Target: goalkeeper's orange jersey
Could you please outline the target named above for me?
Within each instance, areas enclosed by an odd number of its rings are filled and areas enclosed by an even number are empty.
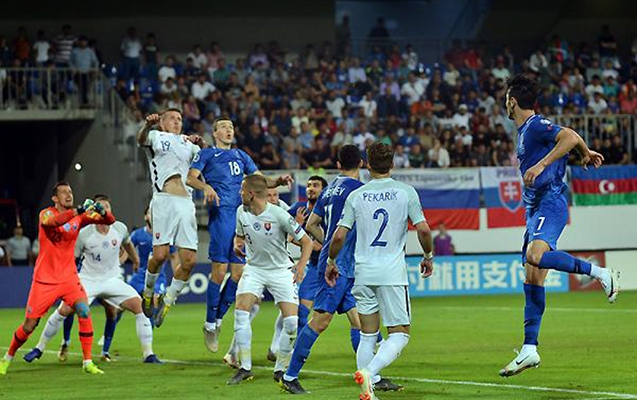
[[[41,211],[39,217],[39,233],[40,251],[36,261],[33,279],[38,282],[48,284],[56,284],[65,282],[77,275],[74,250],[79,231],[85,226],[91,224],[102,224],[109,225],[116,221],[114,217],[109,211],[104,217],[95,212],[77,215],[74,209],[60,212],[54,207],[50,207]]]

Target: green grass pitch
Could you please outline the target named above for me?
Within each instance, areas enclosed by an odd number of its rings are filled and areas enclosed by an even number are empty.
[[[515,356],[512,349],[520,346],[522,337],[523,295],[412,299],[413,312],[411,340],[400,358],[383,373],[406,386],[405,392],[377,394],[382,399],[573,399],[577,400],[637,398],[637,292],[621,292],[616,305],[607,304],[602,293],[579,293],[548,294],[547,307],[540,336],[541,367],[508,379],[498,377],[498,370]],[[125,315],[117,329],[111,351],[118,361],[101,365],[105,372],[103,376],[86,376],[80,369],[80,349],[75,326],[73,334],[72,355],[66,363],[58,362],[56,354],[60,339],[56,337],[42,358],[29,365],[22,360],[23,350],[18,354],[5,377],[0,377],[0,399],[101,399],[118,400],[141,399],[282,399],[284,395],[272,380],[272,365],[265,358],[277,312],[271,303],[265,303],[253,324],[253,356],[256,380],[228,388],[225,382],[234,372],[220,363],[232,336],[232,312],[224,322],[219,353],[212,354],[205,349],[201,330],[205,311],[204,304],[179,304],[172,309],[164,325],[155,331],[154,348],[159,357],[169,362],[164,365],[143,365],[132,316]],[[346,317],[340,316],[317,342],[301,376],[301,382],[310,393],[306,399],[358,399],[358,388],[350,378],[355,369],[355,357],[349,342],[349,329]],[[14,330],[22,319],[23,309],[0,310],[0,344],[4,353]],[[103,309],[93,306],[96,343],[103,330]],[[23,348],[29,349],[36,344],[45,320]]]

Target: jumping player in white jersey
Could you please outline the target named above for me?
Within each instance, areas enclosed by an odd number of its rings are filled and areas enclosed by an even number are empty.
[[[121,222],[117,221],[112,225],[89,225],[80,231],[76,245],[76,255],[82,257],[82,266],[79,276],[87,295],[89,305],[96,299],[100,299],[112,306],[132,312],[135,316],[137,335],[141,343],[144,363],[162,363],[152,351],[152,340],[153,336],[151,322],[142,312],[141,298],[132,287],[122,279],[119,260],[120,250],[124,247],[134,261],[138,259],[136,252],[130,241],[126,225]],[[49,341],[58,333],[65,318],[74,312],[69,305],[62,303],[54,313],[48,319],[37,346],[32,352],[39,350],[40,356]],[[105,210],[110,212],[111,208],[108,197],[99,194],[94,201],[101,203]]]
[[[161,113],[149,115],[137,136],[138,144],[147,150],[153,193],[151,204],[153,235],[153,253],[147,267],[143,300],[144,314],[150,318],[155,316],[155,325],[160,328],[167,313],[185,287],[195,263],[198,243],[195,207],[191,195],[191,191],[186,184],[188,170],[193,159],[200,149],[198,145],[207,146],[199,135],[182,136],[182,115],[179,110],[170,108]],[[171,244],[177,247],[181,264],[174,267],[173,279],[165,294],[160,300],[157,312],[153,310],[153,292],[160,268],[169,257]]]
[[[267,179],[260,175],[250,175],[244,178],[241,187],[242,206],[236,211],[236,233],[234,246],[236,254],[246,257],[246,263],[238,285],[235,312],[235,339],[238,344],[241,367],[227,383],[234,386],[245,380],[251,380],[255,377],[252,372],[251,345],[252,334],[249,311],[260,298],[265,288],[273,295],[275,303],[281,310],[283,317],[283,325],[274,372],[274,377],[277,382],[287,366],[296,335],[298,320],[298,297],[296,283],[300,282],[304,274],[304,268],[310,257],[313,245],[312,241],[295,219],[282,209],[272,205],[266,201]],[[286,246],[288,234],[301,243],[301,257],[295,266],[291,260]]]
[[[408,223],[410,219],[417,231],[418,239],[425,255],[420,264],[422,276],[427,279],[433,272],[433,248],[431,231],[425,219],[417,192],[413,187],[394,180],[389,176],[393,165],[393,149],[389,146],[376,141],[367,151],[372,180],[351,193],[347,198],[341,219],[331,241],[325,276],[328,284],[335,286],[339,272],[335,261],[344,244],[348,232],[356,225],[355,276],[352,292],[356,299],[361,325],[360,343],[357,350],[357,371],[353,377],[361,388],[360,400],[375,400],[372,377],[396,360],[408,342],[410,329],[410,307],[407,271],[404,252],[407,236]],[[381,319],[389,335],[374,355]]]

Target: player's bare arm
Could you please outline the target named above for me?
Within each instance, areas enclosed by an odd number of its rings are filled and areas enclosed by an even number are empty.
[[[241,257],[245,257],[246,255],[244,250],[245,248],[245,237],[237,235],[235,235],[234,240],[234,251],[237,256]]]
[[[578,134],[571,130],[562,129],[557,135],[555,140],[557,145],[541,160],[535,165],[527,170],[523,178],[524,184],[528,187],[532,187],[536,179],[544,170],[548,166],[557,160],[563,157],[578,145]]]
[[[302,238],[300,242],[301,250],[301,255],[298,261],[295,266],[294,271],[294,282],[297,283],[301,282],[304,276],[304,271],[305,267],[309,260],[313,249],[313,243],[310,237],[306,233]]]
[[[305,228],[306,232],[310,234],[314,240],[316,242],[322,245],[324,241],[324,232],[321,226],[322,218],[316,214],[312,213],[309,218]]]
[[[415,225],[419,242],[424,254],[423,258],[420,264],[420,271],[423,278],[429,278],[433,273],[434,266],[433,265],[433,240],[431,230],[427,222],[423,221]]]
[[[274,179],[270,177],[266,176],[265,178],[266,178],[268,188],[275,188],[281,186],[290,186],[294,181],[293,177],[289,174],[285,174],[278,177]],[[255,174],[263,175],[260,171],[256,171]]]
[[[151,114],[146,117],[146,119],[144,124],[138,132],[137,137],[137,141],[139,145],[143,146],[146,144],[149,132],[155,126],[159,123],[160,119],[160,114]]]
[[[124,243],[122,247],[127,255],[127,258],[131,260],[133,271],[135,272],[139,269],[140,261],[138,254],[135,248],[135,247],[131,241],[127,241],[129,242]]]
[[[582,166],[586,169],[588,164],[592,164],[595,168],[599,168],[604,162],[604,157],[600,153],[590,150],[584,141],[582,137],[578,133],[573,130],[569,128],[563,128],[568,131],[578,139],[578,142],[575,148],[581,156],[580,162]]]
[[[220,199],[216,191],[212,187],[201,180],[201,172],[197,169],[191,168],[188,173],[187,180],[187,184],[194,189],[203,191],[204,195],[204,205],[209,204],[215,203],[218,207],[220,203]]]
[[[344,245],[347,234],[351,230],[343,226],[339,226],[333,235],[331,243],[329,248],[327,264],[326,269],[325,278],[327,282],[330,286],[334,286],[338,277],[338,268],[335,262],[336,258],[342,249]]]

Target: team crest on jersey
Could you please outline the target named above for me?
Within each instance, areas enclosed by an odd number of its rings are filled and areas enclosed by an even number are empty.
[[[510,180],[508,181],[501,181],[499,185],[499,197],[501,204],[511,212],[514,212],[518,210],[518,208],[522,206],[522,188],[520,182],[516,180]]]
[[[118,242],[117,239],[112,239],[111,242],[112,246],[115,247],[116,247]]]
[[[255,222],[253,225],[253,229],[256,231],[258,231],[262,228],[261,227],[259,222]]]
[[[155,237],[157,240],[160,239],[160,234],[161,233],[157,232],[155,233]]]
[[[70,223],[65,223],[63,226],[63,230],[67,232],[69,232],[71,230],[71,226]]]
[[[102,246],[103,249],[108,249],[109,245],[110,244],[106,241],[103,241]]]
[[[266,222],[265,224],[264,222],[264,227],[266,231],[270,231],[272,227],[272,224],[270,222]]]

